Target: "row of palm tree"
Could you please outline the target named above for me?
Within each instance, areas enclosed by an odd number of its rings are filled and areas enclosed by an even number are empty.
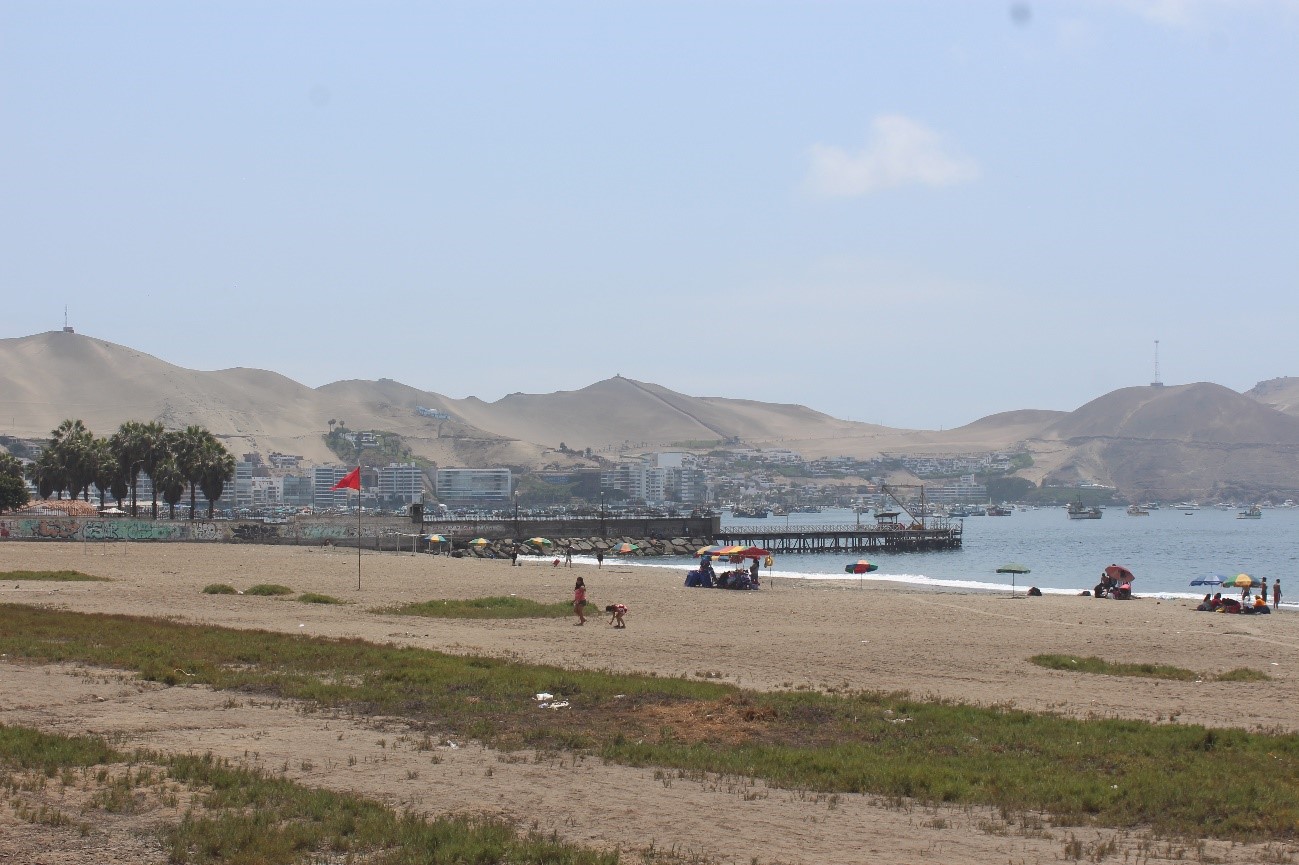
[[[81,495],[88,502],[92,485],[98,490],[101,508],[105,506],[106,496],[111,495],[120,506],[129,493],[131,514],[138,516],[137,492],[139,476],[143,473],[152,480],[152,518],[157,519],[159,496],[170,508],[172,518],[188,487],[191,519],[195,517],[197,489],[207,498],[209,518],[235,470],[235,459],[208,429],[194,424],[182,430],[168,430],[159,422],[126,421],[109,437],[96,437],[81,420],[67,419],[52,431],[50,440],[38,458],[27,467],[27,474],[43,499],[68,492],[73,499]]]

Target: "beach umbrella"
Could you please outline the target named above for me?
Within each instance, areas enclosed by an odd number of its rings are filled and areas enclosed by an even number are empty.
[[[487,539],[482,537],[472,539],[468,543],[469,545],[481,548],[489,544],[491,542]]]
[[[736,553],[731,554],[736,555],[744,559],[761,559],[771,555],[770,551],[754,546],[749,546]]]
[[[1015,575],[1027,574],[1031,572],[1029,568],[1019,563],[1008,563],[996,569],[996,573],[1001,574],[1010,574],[1012,577],[1012,598],[1015,593]]]
[[[448,540],[446,537],[440,534],[430,534],[424,538],[430,543],[444,543]]]
[[[526,543],[539,547],[553,546],[553,542],[551,540],[541,537],[535,537],[527,539]]]
[[[865,560],[860,560],[855,563],[850,564],[845,566],[845,572],[852,574],[862,574],[878,570],[878,566]]]
[[[693,555],[697,557],[704,556],[717,556],[721,550],[727,547],[724,545],[714,544],[699,548]]]
[[[1220,586],[1224,585],[1226,581],[1232,578],[1214,574],[1207,577],[1196,578],[1190,582],[1190,586]]]
[[[626,542],[622,542],[613,548],[613,553],[621,555],[628,554],[639,550],[640,548],[635,544]]]
[[[1104,569],[1104,573],[1120,584],[1130,584],[1135,578],[1131,570],[1126,567],[1112,564]]]
[[[1252,586],[1254,581],[1249,575],[1242,573],[1234,577],[1223,583],[1224,586],[1242,588],[1247,588]]]

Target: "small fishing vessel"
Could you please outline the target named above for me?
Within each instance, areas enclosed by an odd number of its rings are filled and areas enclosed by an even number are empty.
[[[1083,505],[1081,501],[1076,501],[1071,503],[1067,507],[1067,512],[1069,520],[1097,519],[1101,519],[1103,515],[1102,509],[1096,507]]]
[[[1127,514],[1131,516],[1146,516],[1150,515],[1150,511],[1137,504],[1131,504],[1127,509]]]
[[[1251,505],[1248,509],[1237,514],[1237,519],[1261,519],[1262,515],[1262,509],[1257,505]]]

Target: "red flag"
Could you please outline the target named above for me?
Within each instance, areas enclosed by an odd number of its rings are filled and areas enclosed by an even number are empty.
[[[350,472],[330,488],[331,490],[348,489],[352,489],[359,492],[361,488],[360,481],[360,468],[358,467]]]

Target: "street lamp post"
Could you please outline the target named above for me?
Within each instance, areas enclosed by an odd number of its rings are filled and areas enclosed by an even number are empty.
[[[516,538],[520,536],[519,508],[519,503],[520,491],[516,489],[513,494],[514,506],[514,525]]]
[[[605,537],[606,533],[605,526],[604,497],[604,492],[602,487],[599,492],[600,526],[601,537]]]

